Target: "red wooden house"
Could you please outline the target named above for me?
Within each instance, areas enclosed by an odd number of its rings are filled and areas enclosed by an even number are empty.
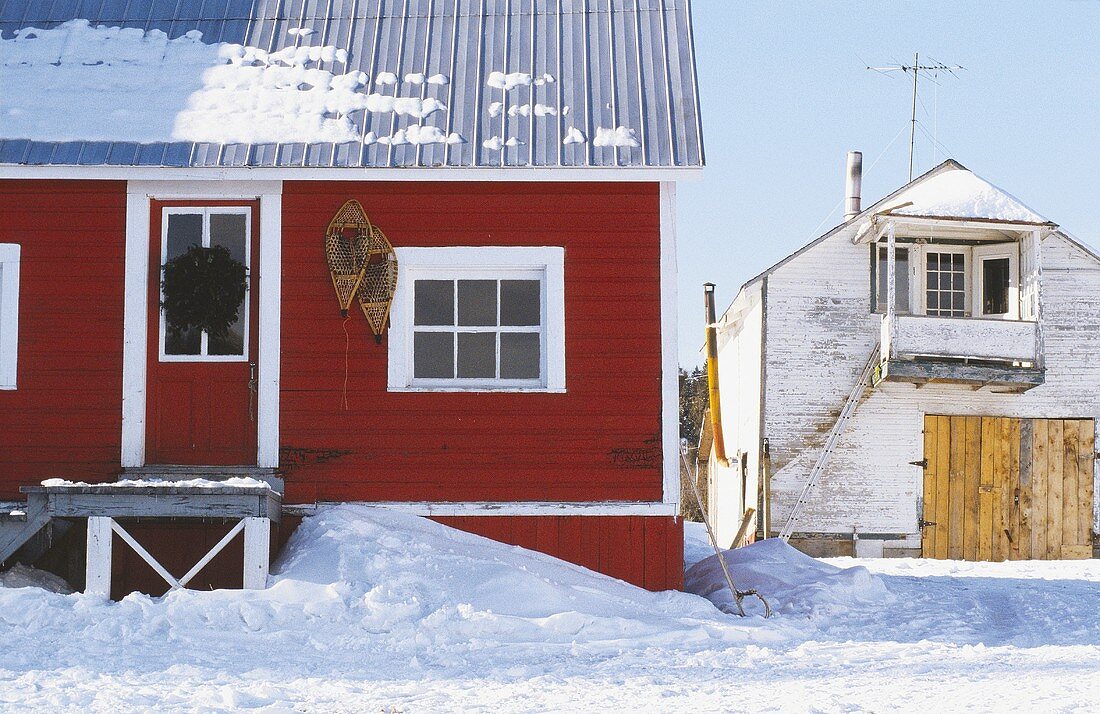
[[[255,475],[270,482],[291,517],[326,502],[363,501],[429,516],[449,525],[545,552],[652,589],[676,588],[682,580],[682,529],[678,509],[675,325],[674,182],[699,171],[703,160],[689,11],[685,2],[507,0],[106,2],[0,0],[0,499],[21,500],[20,489],[54,477],[96,485],[166,475]],[[361,313],[342,320],[323,252],[328,222],[348,200],[356,200],[395,248],[400,274],[384,341],[377,344]],[[246,294],[227,332],[175,328],[160,307],[163,263],[195,246],[222,246],[247,268]],[[137,540],[166,565],[202,552],[228,530],[222,519],[161,520],[180,511],[129,524]],[[113,567],[126,584],[137,558],[118,556]],[[59,510],[50,490],[54,520],[84,512]]]

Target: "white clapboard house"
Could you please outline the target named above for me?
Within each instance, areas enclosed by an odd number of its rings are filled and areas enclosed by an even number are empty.
[[[818,554],[902,555],[979,560],[1092,557],[1097,518],[1096,426],[1100,417],[1100,256],[1049,221],[951,159],[865,209],[859,209],[860,156],[849,154],[848,207],[843,223],[746,283],[716,324],[722,436],[709,451],[709,510],[722,541],[733,540],[748,508],[758,509],[757,530]]]

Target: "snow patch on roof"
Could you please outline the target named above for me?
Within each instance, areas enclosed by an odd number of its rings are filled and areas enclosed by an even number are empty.
[[[602,147],[606,146],[619,147],[639,147],[640,143],[634,130],[623,126],[612,129],[603,127],[596,128],[596,135],[593,141],[593,145]]]
[[[892,204],[896,206],[909,202],[913,204],[892,210],[887,207],[884,211],[899,215],[994,219],[1009,222],[1044,223],[1046,219],[1034,212],[1010,195],[967,170],[957,169],[932,176],[900,194]]]
[[[203,43],[202,33],[194,30],[172,40],[161,30],[93,26],[86,20],[72,20],[51,29],[24,28],[0,43],[0,107],[4,137],[44,141],[97,140],[148,143],[178,141],[222,143],[359,142],[363,131],[349,115],[355,112],[392,113],[424,118],[447,107],[435,98],[389,96],[361,91],[369,80],[364,72],[335,73],[332,67],[347,64],[347,50],[333,46],[290,46],[275,52],[232,43]],[[375,81],[383,86],[397,83],[395,74],[381,71]],[[422,73],[409,73],[405,81],[417,84],[426,81]],[[439,141],[431,130],[420,132],[426,140]],[[296,35],[306,37],[309,32],[296,27]]]

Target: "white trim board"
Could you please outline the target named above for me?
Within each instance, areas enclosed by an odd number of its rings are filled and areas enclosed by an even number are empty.
[[[661,502],[321,502],[309,504],[284,504],[283,512],[289,515],[310,515],[326,507],[348,503],[390,510],[422,516],[455,517],[462,516],[641,516],[672,517],[678,515],[678,505]]]
[[[0,243],[0,390],[15,390],[17,385],[18,331],[19,305],[19,285],[21,248],[19,244]]]
[[[664,182],[702,179],[702,167],[635,168],[625,167],[515,167],[503,168],[435,167],[349,168],[331,167],[159,167],[36,165],[8,165],[0,165],[0,179],[40,179],[194,181],[204,182],[233,180],[268,181],[296,180],[383,181],[419,181],[424,182],[447,181],[548,181],[555,182],[595,181]]]
[[[278,467],[279,443],[279,381],[281,270],[281,203],[282,183],[278,181],[223,181],[218,183],[178,181],[131,181],[127,183],[125,268],[124,287],[123,376],[121,463],[123,467],[145,466],[148,326],[148,279],[151,241],[149,232],[151,200],[260,200],[259,264],[260,268],[259,311],[257,426],[257,466]]]
[[[664,180],[660,185],[660,258],[662,361],[662,421],[663,481],[663,502],[670,505],[678,512],[680,499],[679,440],[679,405],[677,342],[677,267],[675,230],[676,184]]]

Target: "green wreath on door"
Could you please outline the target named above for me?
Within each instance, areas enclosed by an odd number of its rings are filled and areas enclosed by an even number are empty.
[[[207,247],[193,246],[184,253],[166,262],[163,269],[161,306],[164,310],[167,325],[176,330],[200,329],[207,332],[211,337],[224,338],[238,319],[247,289],[247,269],[241,262],[235,259],[224,246]]]

